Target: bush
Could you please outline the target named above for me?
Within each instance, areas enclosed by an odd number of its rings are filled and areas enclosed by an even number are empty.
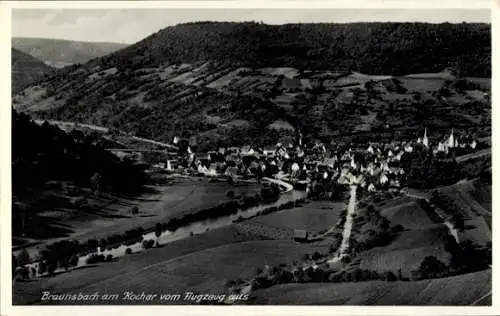
[[[17,258],[17,262],[19,266],[22,266],[30,263],[31,261],[30,255],[29,254],[26,249],[23,249],[19,254]]]
[[[132,253],[132,249],[130,248],[126,248],[125,253],[128,255]]]
[[[413,279],[419,279],[438,278],[444,276],[447,272],[447,268],[445,264],[433,256],[427,256],[422,261],[418,270],[412,272]]]
[[[106,257],[106,261],[111,262],[113,259],[113,255],[112,254],[108,254]],[[129,249],[131,248],[126,248]]]
[[[155,241],[153,240],[144,240],[142,246],[144,249],[148,249],[153,247],[155,243]]]
[[[311,255],[312,260],[318,260],[322,258],[323,256],[322,254],[317,251],[315,252],[314,252],[312,256]]]
[[[89,256],[86,261],[87,264],[92,264],[102,262],[106,261],[104,255],[100,254],[99,255],[95,254],[94,254],[90,256]]]

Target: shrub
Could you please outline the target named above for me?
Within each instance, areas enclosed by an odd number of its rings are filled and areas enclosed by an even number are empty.
[[[128,255],[132,253],[132,249],[130,248],[126,248],[125,253]]]
[[[155,240],[144,240],[142,245],[144,249],[148,249],[153,247],[155,242],[153,241]]]
[[[22,266],[27,264],[31,262],[31,259],[29,254],[26,249],[23,249],[19,254],[17,258],[17,262],[19,266]]]
[[[312,256],[311,255],[312,260],[318,260],[323,257],[323,255],[317,251],[315,251]]]
[[[106,257],[106,261],[111,262],[113,259],[113,255],[112,254],[108,254]],[[126,248],[129,249],[131,248]]]
[[[397,281],[397,277],[396,276],[393,272],[389,271],[388,271],[384,273],[384,277],[385,281],[387,281],[392,282]]]
[[[89,256],[86,261],[87,264],[91,264],[95,263],[104,262],[105,260],[105,259],[104,255],[100,254],[99,255],[95,254],[94,254],[90,256]]]

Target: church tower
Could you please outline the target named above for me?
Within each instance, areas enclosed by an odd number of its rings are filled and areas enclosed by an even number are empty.
[[[454,148],[455,146],[454,131],[452,127],[451,133],[448,140],[448,148]]]
[[[428,147],[428,143],[429,145],[428,140],[427,133],[427,129],[425,128],[423,141],[422,142],[425,147]]]

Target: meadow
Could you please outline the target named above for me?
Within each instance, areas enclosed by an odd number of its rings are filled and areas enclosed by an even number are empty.
[[[300,305],[424,305],[428,306],[435,305],[492,305],[491,292],[492,270],[485,271],[438,279],[424,280],[413,282],[398,281],[394,282],[374,281],[351,283],[320,283],[279,285],[255,292],[250,304],[288,305],[286,304]]]

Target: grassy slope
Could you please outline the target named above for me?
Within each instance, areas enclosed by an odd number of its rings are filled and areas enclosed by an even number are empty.
[[[464,225],[465,229],[459,232],[459,236],[460,240],[465,240],[469,239],[478,244],[483,245],[492,240],[492,236],[491,229],[488,224],[491,220],[492,216],[492,190],[491,185],[480,181],[479,179],[462,181],[450,186],[440,188],[437,190],[445,201],[438,203],[438,207],[442,208],[449,217],[455,214],[459,214],[465,217]]]
[[[391,271],[397,274],[400,268],[403,276],[410,277],[410,272],[418,267],[425,256],[434,256],[443,262],[448,263],[450,259],[450,254],[445,250],[442,238],[448,234],[448,230],[444,225],[434,221],[420,206],[414,198],[404,197],[396,197],[396,198],[376,204],[375,208],[394,225],[401,224],[405,229],[389,245],[382,247],[376,247],[360,253],[356,257],[361,259],[360,268],[375,270],[380,272]],[[354,234],[354,238],[362,240],[365,236]]]
[[[228,280],[253,276],[257,268],[262,268],[266,265],[275,265],[300,259],[305,253],[311,253],[317,250],[323,250],[328,246],[320,243],[312,244],[299,244],[292,241],[257,240],[262,237],[245,234],[234,225],[168,244],[161,248],[150,250],[144,254],[127,256],[114,263],[106,263],[98,266],[67,273],[48,279],[26,283],[17,283],[14,287],[14,302],[19,304],[36,302],[39,297],[40,288],[58,292],[89,293],[96,291],[111,293],[122,293],[124,289],[136,292],[143,291],[157,293],[181,293],[188,290],[195,290],[199,292],[209,292],[220,293],[225,291],[225,285]]]
[[[40,298],[40,290],[43,289],[60,293],[64,292],[79,291],[84,291],[86,287],[102,285],[114,278],[124,282],[140,272],[140,270],[147,266],[165,262],[188,254],[228,244],[261,239],[261,237],[245,233],[233,225],[231,226],[211,231],[167,244],[160,248],[151,249],[144,253],[134,254],[120,258],[118,261],[111,263],[105,263],[81,269],[75,270],[69,273],[65,273],[49,278],[28,282],[17,282],[13,288],[13,300],[14,304],[30,304],[38,302]],[[122,292],[125,288],[120,288],[116,291]],[[100,289],[107,292],[106,286]],[[168,282],[160,282],[159,284],[168,284]]]
[[[129,275],[124,275],[115,279],[85,288],[89,292],[106,290],[113,292],[118,292],[124,289],[128,289],[139,292],[160,293],[180,293],[191,290],[200,293],[226,293],[225,285],[228,280],[234,280],[240,278],[246,278],[254,276],[257,268],[262,268],[266,265],[274,266],[283,263],[289,263],[295,260],[299,260],[304,254],[313,252],[319,249],[324,249],[327,245],[300,244],[290,241],[283,241],[265,240],[263,241],[249,241],[241,243],[225,245],[201,251],[161,262],[151,266],[144,267],[140,270]]]
[[[312,304],[327,305],[470,305],[491,291],[491,270],[440,279],[426,280],[414,282],[392,282],[375,281],[355,283],[334,283],[296,284],[280,285],[255,292],[255,304],[285,304],[308,305]],[[486,305],[491,305],[491,296],[487,297],[479,302]]]

